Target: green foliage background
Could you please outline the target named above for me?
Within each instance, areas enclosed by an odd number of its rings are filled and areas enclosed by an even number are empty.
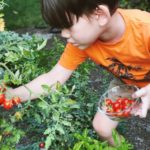
[[[6,0],[6,3],[9,5],[5,7],[4,11],[6,23],[7,28],[9,29],[13,29],[27,27],[45,27],[46,25],[43,20],[41,15],[40,8],[40,0]],[[150,9],[150,1],[148,0],[120,0],[120,6],[123,8],[136,8],[149,11]]]

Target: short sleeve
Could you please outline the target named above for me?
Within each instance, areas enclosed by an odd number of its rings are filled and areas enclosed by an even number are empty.
[[[66,45],[66,47],[62,55],[61,56],[59,61],[58,62],[59,64],[66,68],[71,70],[75,70],[82,62],[84,62],[87,57],[87,56],[84,50],[81,50],[78,48],[69,43]]]

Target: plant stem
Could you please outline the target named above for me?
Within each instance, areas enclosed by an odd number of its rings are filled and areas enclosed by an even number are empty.
[[[0,61],[0,66],[4,67],[10,74],[11,75],[15,78],[15,76],[13,72],[7,67],[5,63],[1,63]]]

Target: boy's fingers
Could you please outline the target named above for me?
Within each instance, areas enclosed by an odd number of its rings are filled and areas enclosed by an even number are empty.
[[[139,112],[141,112],[141,104],[136,104],[133,108],[131,112],[131,114],[135,115],[135,116],[139,115]]]
[[[141,118],[145,118],[147,115],[148,107],[147,103],[141,102],[143,103],[139,104],[133,108],[132,112],[131,113],[135,116],[139,116]],[[141,100],[144,101],[144,100],[145,99]]]
[[[140,117],[143,118],[145,118],[147,116],[148,108],[148,104],[146,102],[146,99],[143,98],[142,101],[142,107],[141,111],[142,109]],[[144,100],[145,102],[143,102]]]
[[[141,89],[137,91],[134,93],[133,93],[132,97],[135,98],[141,97],[145,95],[146,93],[146,92],[145,88],[141,88]]]

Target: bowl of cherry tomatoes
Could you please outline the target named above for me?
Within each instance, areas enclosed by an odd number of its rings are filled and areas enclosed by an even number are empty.
[[[140,104],[140,98],[132,98],[132,94],[139,89],[138,88],[137,86],[123,84],[123,85],[116,86],[110,89],[103,94],[100,98],[98,105],[98,111],[105,114],[106,115],[111,119],[114,120],[119,120],[127,118],[130,118],[132,116],[132,112],[135,107]]]

